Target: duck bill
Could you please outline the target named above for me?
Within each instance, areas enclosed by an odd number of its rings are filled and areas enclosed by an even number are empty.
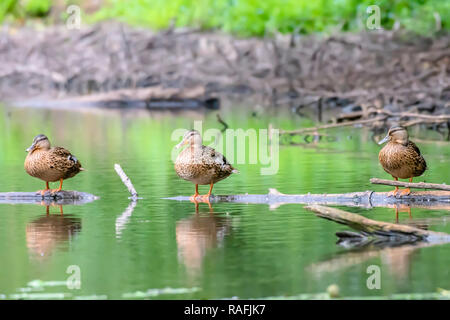
[[[27,152],[28,152],[32,151],[35,147],[35,143],[33,143],[30,147],[25,150]]]
[[[388,141],[389,139],[389,135],[386,135],[378,144],[380,145]]]
[[[187,139],[183,139],[180,143],[176,145],[177,150],[178,149],[185,145],[185,143],[186,145],[188,141]]]

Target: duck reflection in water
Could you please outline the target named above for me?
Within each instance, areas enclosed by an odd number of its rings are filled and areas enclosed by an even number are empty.
[[[399,221],[399,212],[407,212],[409,216],[409,219],[412,220],[412,217],[411,208],[409,205],[405,204],[397,204],[395,205],[394,206],[395,218],[395,222],[398,223]]]
[[[195,203],[195,215],[178,221],[176,225],[176,238],[178,249],[178,258],[185,266],[189,275],[192,277],[196,275],[201,271],[204,257],[209,251],[222,245],[225,237],[231,231],[231,218],[218,216],[213,211],[210,203],[209,205],[209,211],[199,211],[199,204]]]
[[[62,214],[62,206],[60,206],[60,214],[50,214],[50,209],[47,204],[45,214],[27,224],[26,229],[26,240],[28,249],[31,257],[40,260],[45,260],[52,254],[54,250],[67,242],[70,243],[73,237],[81,231],[81,219],[65,215]]]

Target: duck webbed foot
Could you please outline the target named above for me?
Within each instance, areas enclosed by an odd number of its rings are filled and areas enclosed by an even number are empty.
[[[36,194],[40,194],[41,196],[45,196],[45,194],[49,191],[51,190],[49,189],[43,189],[45,190],[40,190],[36,191]]]
[[[399,192],[399,188],[396,186],[394,190],[387,193],[387,197],[396,196],[397,196],[398,192]]]
[[[411,193],[410,188],[405,188],[407,189],[403,189],[400,193],[400,196],[405,196],[410,194]]]
[[[205,195],[200,196],[201,201],[205,203],[210,203],[210,195],[207,194]]]
[[[43,196],[50,190],[49,185],[48,181],[47,183],[46,181],[46,188],[42,190],[39,190],[35,193],[37,194],[41,194],[39,195]]]

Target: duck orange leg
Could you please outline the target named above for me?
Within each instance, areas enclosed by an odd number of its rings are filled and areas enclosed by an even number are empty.
[[[43,197],[47,191],[51,189],[49,187],[49,182],[46,181],[46,189],[37,191],[36,193],[40,193]]]
[[[202,196],[202,200],[208,203],[209,203],[209,199],[211,195],[213,187],[214,184],[212,183],[210,183],[210,187],[209,192],[205,195]]]
[[[196,199],[199,195],[198,188],[198,184],[196,184],[195,187],[195,193],[194,195],[190,197],[190,201],[192,202],[196,202]]]
[[[55,189],[53,189],[51,190],[52,194],[54,194],[62,190],[63,180],[64,179],[60,179],[60,183],[59,188]]]
[[[400,192],[400,196],[407,195],[409,195],[411,192],[409,187],[405,189]],[[413,178],[409,178],[409,182],[412,183]]]
[[[399,189],[398,186],[395,186],[395,189],[392,191],[388,192],[387,196],[389,197],[394,196],[396,196],[398,192]],[[398,178],[393,176],[393,178],[396,180],[394,181],[398,181]]]

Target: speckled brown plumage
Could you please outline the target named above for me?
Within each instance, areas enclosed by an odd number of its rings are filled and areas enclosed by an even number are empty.
[[[178,176],[183,179],[201,185],[206,185],[212,183],[216,183],[226,178],[233,172],[234,168],[228,162],[224,156],[210,147],[201,145],[200,147],[194,146],[189,146],[178,155],[175,165],[175,170]]]
[[[28,154],[25,161],[25,170],[30,175],[48,182],[53,182],[58,181],[61,179],[68,179],[73,177],[80,172],[82,167],[79,161],[72,160],[75,159],[69,151],[61,147],[55,147],[48,150],[36,150]]]
[[[411,140],[406,145],[398,144],[400,143],[390,142],[387,145],[383,147],[379,153],[379,160],[384,170],[393,176],[402,179],[407,179],[419,176],[423,174],[427,167],[426,163],[418,148]]]
[[[24,166],[27,173],[32,176],[40,179],[46,182],[47,188],[42,192],[48,191],[48,182],[60,181],[60,187],[57,191],[61,190],[62,185],[62,181],[73,177],[80,172],[84,170],[80,162],[67,149],[60,147],[50,147],[50,143],[47,137],[43,135],[39,135],[34,138],[33,143],[27,150],[28,154],[25,160]]]

